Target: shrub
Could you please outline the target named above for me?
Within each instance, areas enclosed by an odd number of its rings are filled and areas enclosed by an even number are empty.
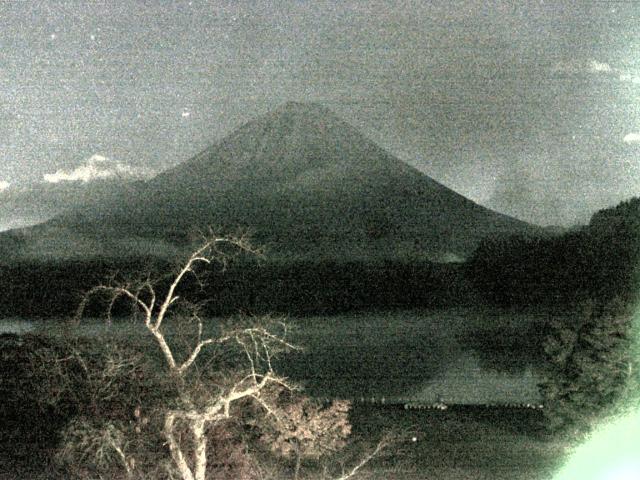
[[[571,324],[567,321],[553,321],[550,326],[548,336],[544,346],[547,359],[546,377],[540,388],[544,399],[546,427],[550,430],[560,430],[573,428],[579,431],[589,429],[599,417],[605,414],[621,396],[630,377],[632,361],[630,348],[631,344],[631,325],[632,317],[629,307],[619,300],[615,300],[605,305],[599,305],[592,301],[583,303],[579,315],[574,319],[575,323]]]

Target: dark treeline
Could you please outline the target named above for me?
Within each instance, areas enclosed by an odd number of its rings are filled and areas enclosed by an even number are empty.
[[[20,261],[0,266],[0,315],[7,317],[17,316],[32,317],[65,317],[73,314],[78,307],[86,291],[96,285],[106,283],[113,279],[117,279],[130,274],[140,277],[140,272],[152,270],[153,260],[132,259],[120,260],[93,259],[84,261]]]
[[[544,406],[545,427],[552,430],[570,428],[574,430],[588,429],[621,399],[633,383],[631,375],[638,367],[638,359],[632,355],[634,302],[638,297],[640,265],[640,199],[636,198],[595,213],[588,226],[552,238],[534,238],[512,237],[483,242],[467,265],[467,273],[481,297],[493,305],[559,309],[566,310],[562,315],[550,314],[534,349],[543,353],[544,379],[540,385]]]
[[[588,226],[557,236],[533,237],[514,236],[483,241],[466,264],[437,264],[426,261],[371,260],[367,261],[327,260],[257,261],[241,258],[230,263],[224,271],[218,265],[203,273],[198,280],[191,277],[185,284],[187,297],[208,301],[205,314],[266,313],[321,314],[356,310],[446,306],[485,303],[507,307],[574,306],[586,301],[605,303],[615,298],[629,300],[636,293],[640,255],[640,199],[634,199],[595,214]],[[156,258],[94,259],[79,261],[21,261],[0,265],[0,316],[57,317],[72,315],[88,288],[111,280],[142,279],[149,273],[166,285],[177,264]],[[103,313],[105,304],[95,303],[89,313]],[[115,313],[128,314],[128,310],[119,309]]]
[[[214,276],[205,295],[228,310],[246,309],[250,313],[283,312],[310,314],[334,313],[355,310],[403,308],[418,306],[437,306],[457,304],[469,301],[468,290],[463,288],[465,282],[462,269],[455,265],[436,265],[429,262],[406,263],[402,262],[338,262],[332,261],[271,264],[250,268],[240,265]]]
[[[329,261],[261,262],[238,260],[223,268],[216,266],[186,279],[181,294],[197,302],[204,301],[204,313],[210,315],[245,313],[253,314],[270,313],[313,314],[333,313],[357,310],[458,305],[471,302],[470,289],[464,278],[464,270],[460,264],[439,265],[428,262],[395,262]],[[151,271],[151,278],[158,278],[160,293],[171,279],[167,272],[175,271],[175,265],[158,259],[114,260],[94,259],[81,262],[24,262],[0,266],[0,315],[7,316],[65,317],[74,313],[86,291],[95,285],[124,280],[142,279]],[[98,299],[89,306],[88,315],[104,314],[107,303]],[[131,311],[123,304],[116,305],[115,314],[126,315]]]
[[[481,297],[491,303],[503,306],[575,305],[587,301],[606,303],[617,297],[627,302],[632,300],[637,292],[640,261],[640,199],[636,198],[624,202],[615,207],[596,212],[588,226],[553,237],[528,237],[515,236],[488,240],[482,243],[467,264],[468,275]]]

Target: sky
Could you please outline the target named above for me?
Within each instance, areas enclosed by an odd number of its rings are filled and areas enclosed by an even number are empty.
[[[389,151],[445,185],[486,206],[535,223],[569,225],[586,222],[594,211],[640,193],[640,2],[630,1],[398,1],[290,1],[74,2],[69,1],[0,2],[0,190],[53,179],[80,180],[105,165],[117,165],[121,172],[153,173],[182,162],[252,118],[290,100],[318,102],[325,105]]]

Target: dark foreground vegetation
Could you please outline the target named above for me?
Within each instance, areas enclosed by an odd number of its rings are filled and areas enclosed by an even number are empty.
[[[81,303],[74,321],[80,322],[92,296],[108,296],[110,307],[121,297],[129,301],[145,335],[112,342],[96,337],[92,342],[69,333],[56,342],[53,336],[10,336],[2,357],[10,374],[3,378],[2,390],[7,393],[8,418],[22,419],[34,407],[53,418],[47,436],[54,437],[53,460],[63,476],[78,478],[174,479],[193,480],[308,478],[306,471],[320,470],[324,479],[348,480],[389,446],[400,441],[401,435],[386,434],[369,450],[350,460],[342,470],[324,460],[344,450],[351,432],[349,401],[334,399],[324,404],[300,394],[297,386],[274,370],[273,361],[279,353],[299,349],[287,337],[288,327],[281,321],[265,318],[234,322],[230,326],[218,321],[213,332],[207,331],[198,306],[179,297],[177,288],[186,276],[197,276],[197,267],[225,260],[227,246],[252,254],[256,250],[242,237],[222,237],[210,235],[170,274],[168,286],[148,278],[98,285],[88,292]],[[170,336],[166,324],[176,321],[175,336]]]
[[[614,404],[624,389],[628,372],[615,362],[628,362],[625,335],[597,330],[606,324],[599,315],[584,310],[581,314],[586,329],[578,336],[565,329],[543,340],[544,350],[537,356],[547,374],[541,387],[546,408],[537,410],[477,406],[461,407],[452,406],[447,410],[404,410],[401,405],[352,405],[348,418],[352,429],[348,444],[338,458],[347,463],[373,448],[372,441],[391,431],[418,438],[418,444],[406,441],[368,466],[381,478],[497,478],[547,479],[569,447]],[[0,335],[1,371],[0,389],[5,400],[1,418],[4,460],[22,468],[34,468],[34,462],[63,478],[77,476],[95,478],[99,471],[109,479],[122,469],[116,464],[114,470],[74,470],[75,466],[97,461],[95,455],[75,451],[67,445],[106,425],[113,425],[129,433],[128,448],[154,462],[169,456],[162,435],[161,417],[167,402],[176,397],[175,385],[165,376],[161,352],[148,338],[132,334],[79,337],[71,324],[68,331],[51,334]],[[227,463],[228,448],[234,445],[238,452],[251,452],[250,460],[270,469],[280,468],[280,478],[291,478],[295,465],[291,460],[273,455],[261,438],[259,416],[251,421],[254,410],[249,410],[242,423],[230,422],[233,431],[221,441],[211,437],[212,453],[208,463],[217,466],[221,453],[225,472],[238,472]],[[468,343],[491,369],[518,371],[522,366],[507,364],[503,349],[512,347],[501,342],[490,345]],[[224,372],[230,363],[244,360],[229,352],[223,355],[204,356],[203,372]],[[314,374],[325,376],[338,367],[331,362],[329,353],[323,361],[310,364]],[[323,467],[309,458],[304,465],[308,475]],[[615,325],[627,318],[609,313],[608,319]],[[517,346],[530,334],[523,334],[515,340]],[[427,350],[423,359],[428,365],[430,356]],[[98,446],[84,441],[84,447]],[[341,342],[333,340],[332,349]],[[388,372],[399,369],[393,364]]]
[[[328,466],[346,465],[343,472],[334,470],[329,478],[343,478],[364,457],[367,467],[384,474],[379,478],[429,478],[426,471],[442,478],[546,478],[562,453],[563,433],[585,432],[620,399],[638,366],[630,354],[633,308],[637,290],[640,254],[640,199],[635,199],[596,214],[588,226],[553,238],[513,237],[486,241],[465,265],[330,262],[261,265],[247,259],[186,278],[174,295],[209,301],[200,314],[272,311],[330,313],[351,309],[394,308],[401,306],[447,306],[479,303],[516,309],[538,309],[548,316],[530,347],[541,359],[545,378],[540,386],[545,408],[535,412],[495,411],[450,409],[447,413],[353,408],[339,402],[323,406],[303,397],[294,397],[271,369],[270,350],[250,345],[275,339],[265,330],[245,329],[236,339],[237,352],[222,348],[200,358],[187,377],[179,365],[166,365],[166,356],[153,342],[143,345],[136,338],[111,342],[68,335],[64,340],[35,335],[0,337],[1,388],[4,399],[1,422],[3,450],[15,449],[1,460],[16,463],[23,454],[32,466],[38,451],[50,478],[135,478],[139,471],[158,479],[176,475],[169,458],[177,459],[170,440],[179,433],[181,445],[198,457],[197,439],[207,437],[208,478],[321,478]],[[164,276],[168,264],[147,258],[123,265],[95,260],[93,264],[17,265],[2,267],[4,314],[36,314],[67,315],[81,302],[83,290],[102,282],[113,295],[123,284],[133,296],[98,296],[84,304],[86,314],[102,312],[111,305],[115,313],[157,317],[159,308],[153,301],[169,291],[173,276]],[[257,387],[256,364],[265,369],[262,375],[275,383],[256,399],[263,409],[241,402],[234,414],[202,431],[197,429],[213,387],[230,395],[249,377]],[[326,451],[319,452],[315,443],[303,444],[299,426],[325,422],[343,426],[324,438],[317,428],[310,437],[325,441]],[[392,429],[399,442],[391,458],[383,456],[369,440]],[[188,358],[190,341],[200,345],[199,318],[186,309],[196,333],[177,346]],[[528,348],[521,344],[491,345],[486,338],[475,346],[491,365],[492,348]],[[167,414],[175,411],[184,417],[182,430],[167,426]],[[286,413],[289,422],[272,423],[269,408]],[[248,360],[253,376],[243,377],[236,366]],[[139,275],[128,284],[121,281],[134,271]],[[103,278],[109,269],[116,273],[111,280]],[[20,452],[26,441],[31,447]]]
[[[13,373],[3,378],[4,408],[1,413],[0,470],[11,476],[1,478],[127,478],[125,471],[115,458],[116,452],[107,445],[101,458],[97,456],[100,439],[118,441],[117,435],[108,436],[108,430],[91,442],[89,434],[100,426],[111,424],[131,433],[126,443],[127,454],[135,453],[139,463],[158,463],[153,478],[162,478],[162,460],[168,456],[161,435],[158,412],[174,393],[172,385],[157,370],[161,357],[142,355],[139,340],[117,344],[101,339],[3,335],[2,340],[2,369]],[[333,460],[348,466],[371,450],[377,440],[390,431],[399,432],[403,440],[367,465],[367,473],[378,479],[478,478],[535,480],[548,478],[562,461],[566,444],[564,439],[545,433],[541,426],[544,420],[540,410],[474,407],[453,407],[446,411],[430,410],[406,410],[401,406],[353,405],[347,418],[352,427],[349,444]],[[273,478],[291,478],[296,462],[275,455],[262,438],[259,426],[252,422],[250,409],[244,423],[234,422],[224,425],[228,431],[212,430],[209,435],[213,446],[209,461],[215,468],[208,479],[251,478],[251,469],[260,466],[261,471],[280,472]],[[306,478],[321,478],[321,464],[310,458],[304,464]],[[123,359],[131,359],[121,370],[116,367]]]

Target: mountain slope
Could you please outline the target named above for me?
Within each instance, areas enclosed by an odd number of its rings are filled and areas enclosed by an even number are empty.
[[[0,231],[34,225],[44,222],[66,211],[80,208],[89,203],[104,203],[110,197],[116,198],[120,196],[122,190],[126,190],[136,180],[132,179],[110,178],[101,178],[88,182],[62,182],[58,183],[38,182],[20,186],[12,186],[0,192]]]
[[[82,238],[81,249],[88,242],[103,253],[111,247],[121,253],[131,246],[131,239],[168,243],[183,239],[191,229],[213,226],[222,230],[249,229],[258,243],[265,244],[272,255],[341,258],[390,258],[424,256],[439,258],[443,256],[464,257],[486,236],[501,233],[534,232],[537,228],[515,219],[486,209],[461,196],[389,154],[323,107],[313,104],[287,103],[276,110],[242,126],[220,142],[187,161],[145,182],[138,183],[114,201],[95,202],[17,235],[23,246],[37,238]]]

